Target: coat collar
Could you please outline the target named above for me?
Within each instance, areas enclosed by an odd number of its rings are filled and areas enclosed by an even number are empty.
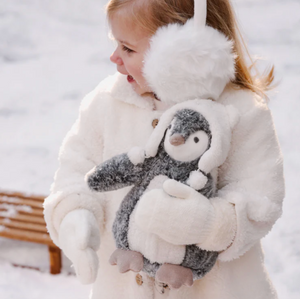
[[[98,88],[97,88],[99,92],[106,92],[116,100],[130,104],[146,110],[165,110],[173,105],[172,104],[160,103],[156,108],[155,101],[152,97],[148,96],[141,96],[136,93],[128,82],[126,76],[125,76],[117,72],[113,75],[109,76],[99,84]],[[231,97],[233,90],[230,83],[224,88],[223,92],[217,100],[217,102],[223,102],[224,98]],[[164,107],[160,107],[161,104]]]
[[[126,76],[119,73],[115,73],[114,75],[109,77],[103,81],[101,85],[105,91],[109,93],[114,99],[130,104],[134,105],[140,108],[150,110],[155,110],[155,101],[152,97],[148,96],[141,96],[136,93],[128,82]]]

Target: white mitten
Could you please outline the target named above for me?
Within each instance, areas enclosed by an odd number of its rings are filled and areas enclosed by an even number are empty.
[[[93,213],[85,209],[78,209],[68,213],[62,221],[59,230],[59,243],[60,247],[68,258],[73,262],[76,274],[82,284],[91,284],[96,280],[99,263],[99,261],[96,253],[100,245],[100,231],[95,217]]]
[[[155,234],[167,242],[178,245],[198,244],[202,249],[219,251],[226,249],[231,243],[234,237],[236,229],[236,219],[233,205],[219,198],[208,199],[204,196],[190,187],[174,180],[166,180],[163,185],[163,189],[154,189],[144,194],[139,201],[136,212],[135,219],[138,226],[146,232]]]
[[[173,244],[179,245],[194,244],[199,243],[200,240],[210,227],[214,217],[214,211],[213,207],[208,199],[190,187],[174,180],[168,180],[164,182],[163,189],[154,189],[144,194],[141,198],[138,204],[136,214],[136,223],[145,231],[149,233],[154,233],[164,240]]]

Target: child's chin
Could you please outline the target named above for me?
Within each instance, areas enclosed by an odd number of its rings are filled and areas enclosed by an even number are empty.
[[[133,83],[130,83],[133,89],[138,95],[142,95],[144,93],[140,86],[135,82],[131,82]]]
[[[137,94],[141,96],[146,95],[152,93],[148,88],[141,88],[139,84],[135,81],[133,82],[130,83],[130,84],[135,92]]]

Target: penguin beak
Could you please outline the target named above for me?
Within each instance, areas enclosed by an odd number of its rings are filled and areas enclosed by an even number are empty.
[[[181,145],[185,143],[185,140],[183,136],[179,134],[176,134],[172,135],[169,139],[170,144],[174,145],[172,146],[177,146]]]

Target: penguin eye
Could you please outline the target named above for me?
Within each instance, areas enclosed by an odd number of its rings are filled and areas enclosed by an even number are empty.
[[[197,137],[195,137],[194,140],[195,143],[198,143],[199,142],[199,138]]]
[[[172,126],[171,123],[168,128],[170,130]]]

